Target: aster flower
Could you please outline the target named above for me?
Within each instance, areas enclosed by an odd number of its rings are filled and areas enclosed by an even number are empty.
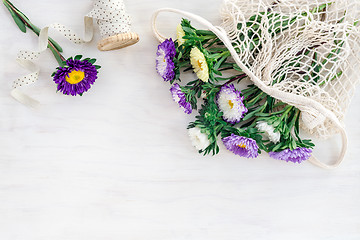
[[[275,159],[282,160],[287,162],[300,163],[310,158],[311,156],[312,150],[308,148],[303,148],[299,147],[295,149],[294,150],[286,149],[280,152],[269,152],[269,156]]]
[[[217,103],[219,108],[223,113],[223,119],[228,122],[234,124],[240,122],[240,121],[248,111],[248,110],[244,105],[243,101],[244,97],[240,96],[241,92],[236,90],[233,84],[230,85],[225,85],[221,87],[220,91],[217,96]]]
[[[190,61],[195,73],[200,80],[204,82],[208,82],[209,78],[209,72],[208,65],[206,59],[204,55],[197,47],[193,47],[190,52]]]
[[[278,143],[280,140],[280,136],[281,138],[280,132],[275,132],[275,130],[273,126],[268,124],[268,123],[263,121],[259,121],[258,123],[257,121],[256,128],[261,132],[263,132],[263,136],[268,139],[272,142],[274,143]]]
[[[162,78],[166,81],[170,81],[174,79],[175,75],[175,70],[174,72],[175,67],[174,60],[176,53],[175,45],[171,38],[170,38],[161,43],[158,47],[156,60],[156,67],[157,71]]]
[[[57,90],[61,92],[66,95],[73,95],[71,96],[81,95],[89,90],[94,83],[97,78],[98,70],[99,66],[93,64],[97,60],[93,59],[88,59],[80,60],[82,56],[76,56],[75,59],[70,58],[66,61],[66,65],[63,67],[58,67],[56,71],[53,76],[53,80],[57,85]]]
[[[56,72],[55,71],[52,75],[54,81],[57,85],[57,90],[62,92],[66,95],[81,95],[85,92],[89,90],[94,83],[97,78],[98,71],[96,71],[102,67],[93,64],[97,61],[89,58],[81,60],[82,56],[80,54],[74,58],[70,58],[67,60],[62,56],[61,52],[63,51],[59,44],[52,39],[48,37],[48,47],[53,54],[59,65]],[[21,31],[26,32],[26,26],[37,35],[40,36],[40,29],[36,26],[17,8],[8,0],[4,0],[3,2],[10,12]]]
[[[210,142],[207,134],[203,133],[199,127],[193,127],[195,128],[190,128],[188,132],[193,146],[199,151],[204,150],[210,145]]]
[[[257,145],[255,140],[253,139],[240,136],[233,134],[231,134],[231,135],[222,139],[223,142],[225,146],[228,150],[233,152],[233,153],[242,157],[251,158],[256,158],[258,155],[258,145]]]
[[[184,93],[182,91],[179,85],[178,84],[174,84],[170,89],[173,99],[173,100],[179,104],[180,108],[182,108],[185,113],[187,114],[191,114],[192,112],[192,107],[190,103],[186,101],[186,97]]]
[[[185,35],[185,33],[181,25],[182,24],[179,24],[176,29],[177,40],[179,44],[179,46],[185,43],[186,40],[183,38]]]

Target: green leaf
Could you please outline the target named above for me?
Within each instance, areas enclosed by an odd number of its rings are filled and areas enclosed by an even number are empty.
[[[256,113],[255,116],[260,117],[269,117],[269,113]]]
[[[292,139],[290,146],[290,150],[293,150],[297,148],[297,145],[295,139]]]
[[[89,63],[94,64],[96,61],[96,59],[92,59],[88,60]]]
[[[184,26],[182,27],[185,33],[192,34],[194,33],[194,30],[189,27]]]
[[[14,11],[12,9],[5,0],[4,2],[3,0],[4,5],[6,6],[14,20],[17,25],[22,32],[26,33],[26,26],[24,22],[20,19],[18,15],[16,15]]]
[[[73,58],[76,60],[82,60],[80,59],[84,56],[80,55],[77,55]]]
[[[282,145],[280,142],[279,144],[275,146],[272,150],[274,152],[275,152],[281,148],[282,146]]]
[[[229,53],[227,54],[226,54],[219,60],[218,61],[215,65],[214,68],[215,69],[217,70],[221,65],[230,55],[230,53]]]
[[[60,53],[64,51],[63,50],[61,46],[55,41],[51,38],[49,37],[48,39],[52,44]]]
[[[196,34],[201,35],[209,35],[215,37],[216,36],[212,31],[206,30],[196,30]]]
[[[28,20],[30,20],[17,8],[8,0],[3,0],[3,2],[5,2],[12,6],[18,13],[19,14],[21,15]]]

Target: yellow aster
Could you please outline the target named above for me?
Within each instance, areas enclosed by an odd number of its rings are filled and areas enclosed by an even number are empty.
[[[208,66],[204,55],[197,47],[193,47],[190,53],[190,60],[195,73],[196,73],[198,78],[204,82],[208,82],[209,76],[209,71]]]
[[[179,24],[176,29],[177,40],[179,44],[179,46],[185,43],[185,39],[182,38],[185,36],[185,33],[182,28],[181,24]]]

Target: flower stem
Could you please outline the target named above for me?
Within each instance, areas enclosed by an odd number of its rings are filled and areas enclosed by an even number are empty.
[[[283,113],[281,117],[281,121],[286,120],[290,111],[293,110],[294,107],[290,105],[289,105],[285,107],[286,109],[284,113]]]
[[[297,120],[300,113],[300,110],[299,110],[295,108],[291,109],[294,111],[294,115],[292,120],[291,121],[289,125],[289,127],[291,130],[294,126],[296,121]]]
[[[247,76],[244,72],[244,74],[242,74],[231,79],[222,85],[221,86],[227,85],[237,80],[239,80],[245,78]]]
[[[38,36],[40,35],[40,30],[38,27],[31,23],[31,21],[19,10],[8,0],[3,0],[4,5],[5,5],[13,17],[15,21],[23,32],[27,31],[25,30],[27,29],[21,29],[21,22],[23,24],[31,30]],[[48,38],[48,47],[52,52],[60,67],[63,67],[66,60],[62,55],[60,52],[62,52],[62,51],[61,47],[53,40],[54,39]]]

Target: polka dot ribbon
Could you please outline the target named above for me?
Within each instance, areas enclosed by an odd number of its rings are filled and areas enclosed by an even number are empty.
[[[48,43],[48,33],[49,29],[53,29],[61,33],[66,38],[76,44],[80,44],[90,42],[93,37],[93,19],[95,19],[99,25],[100,33],[103,38],[122,33],[130,32],[130,28],[131,22],[130,17],[126,12],[124,2],[121,0],[95,0],[93,10],[84,17],[85,27],[85,34],[83,38],[79,37],[74,31],[61,24],[52,24],[42,29],[39,36],[39,47],[37,51],[20,51],[17,57],[17,62],[32,73],[19,78],[14,81],[12,93],[11,94],[16,100],[25,105],[36,109],[40,104],[39,102],[23,93],[20,89],[25,86],[33,84],[38,80],[40,69],[33,61],[39,58],[40,55],[47,49]]]
[[[130,27],[131,25],[131,21],[130,17],[126,12],[125,5],[122,0],[96,0],[94,4],[94,9],[86,16],[96,19],[99,26],[101,36],[104,38],[112,36],[121,33],[126,33],[131,31]]]

